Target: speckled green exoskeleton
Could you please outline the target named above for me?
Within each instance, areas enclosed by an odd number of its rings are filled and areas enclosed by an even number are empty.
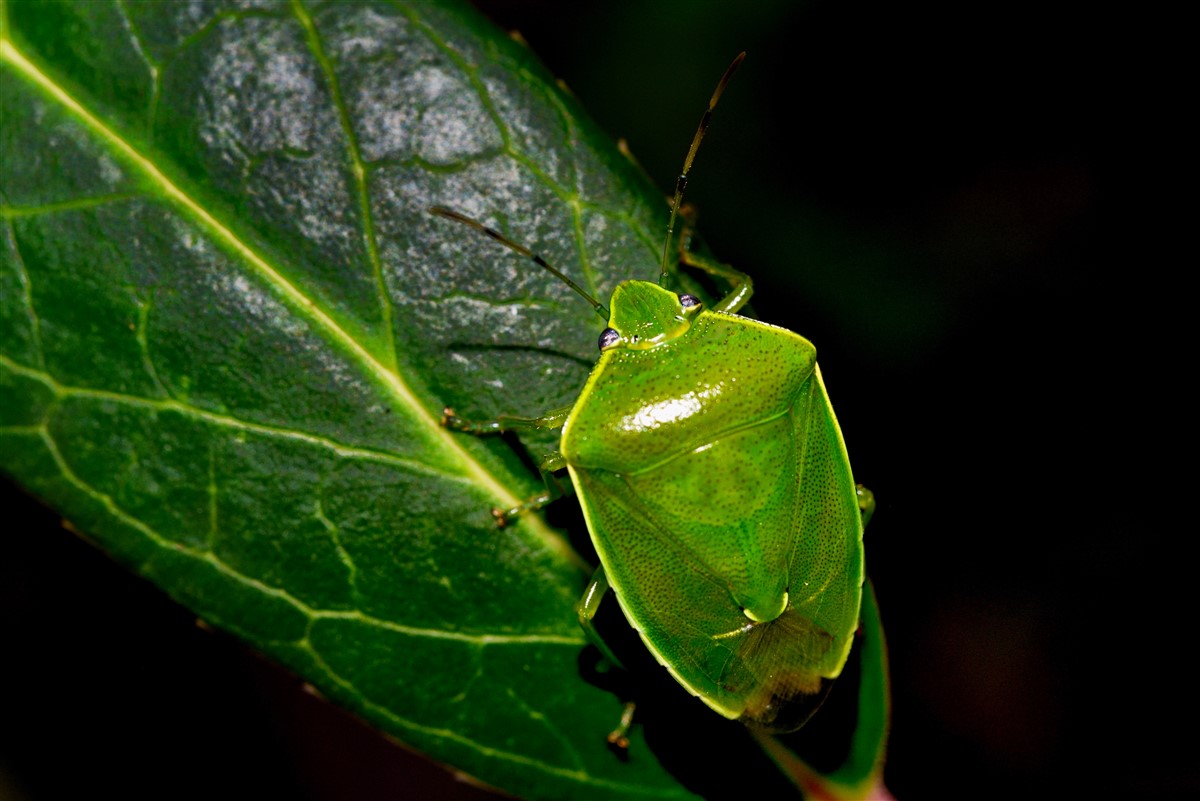
[[[535,417],[468,422],[446,409],[445,425],[475,434],[526,427],[562,429],[560,448],[541,463],[548,490],[517,508],[495,511],[499,523],[542,506],[561,494],[553,472],[568,470],[601,564],[579,605],[580,622],[605,653],[613,657],[590,625],[602,597],[611,586],[625,615],[658,661],[688,690],[721,715],[778,731],[798,729],[817,707],[846,662],[858,623],[864,576],[862,531],[872,503],[868,492],[855,486],[843,440],[810,342],[795,333],[735,314],[750,298],[753,284],[744,273],[680,249],[683,262],[728,282],[733,290],[708,310],[697,297],[665,289],[673,230],[687,175],[715,105],[742,56],[724,74],[695,135],[676,186],[659,284],[631,279],[616,286],[608,310],[529,249],[457,212],[435,206],[431,212],[470,225],[557,275],[587,299],[608,322],[599,339],[600,357],[573,406]]]

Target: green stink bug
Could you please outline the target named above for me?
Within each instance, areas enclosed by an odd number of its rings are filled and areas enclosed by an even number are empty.
[[[675,190],[658,283],[629,279],[616,287],[608,310],[538,255],[467,216],[436,206],[430,212],[469,225],[555,274],[591,303],[608,323],[598,339],[601,354],[574,405],[533,418],[504,417],[486,422],[467,421],[446,409],[444,423],[458,430],[481,434],[521,428],[562,429],[559,450],[542,460],[548,490],[515,509],[494,512],[500,525],[521,513],[539,508],[562,494],[553,473],[567,469],[601,564],[579,605],[580,622],[607,655],[612,656],[590,625],[602,597],[611,586],[626,617],[655,657],[685,688],[723,716],[781,732],[799,728],[816,709],[846,662],[858,623],[864,575],[861,531],[871,503],[869,493],[856,489],[840,430],[825,390],[813,345],[793,332],[737,315],[753,292],[747,275],[679,248],[682,262],[730,282],[732,291],[708,310],[696,296],[668,291],[668,256],[686,179],[712,113],[742,54],[730,65],[713,94],[690,147]]]

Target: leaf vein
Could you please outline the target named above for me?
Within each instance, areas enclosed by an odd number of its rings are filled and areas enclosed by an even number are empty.
[[[314,517],[324,526],[328,533],[340,560],[347,570],[347,582],[350,587],[352,597],[358,604],[362,605],[362,597],[358,585],[358,568],[353,559],[342,543],[340,527],[336,524],[325,514],[323,502],[324,489],[323,485],[315,500]],[[322,476],[322,485],[325,480]]]
[[[173,396],[159,376],[159,375],[150,353],[148,338],[146,333],[151,305],[149,301],[139,297],[134,298],[137,309],[137,317],[135,329],[135,337],[142,357],[143,367],[151,381],[164,398]]]
[[[23,217],[30,217],[63,212],[85,210],[105,205],[137,199],[141,195],[131,192],[121,192],[96,195],[30,206],[0,206],[0,219],[11,219]]]
[[[476,633],[411,626],[375,617],[357,610],[314,610],[312,614],[314,620],[348,620],[376,627],[395,633],[422,638],[460,641],[478,645],[559,645],[577,647],[585,645],[586,641],[582,632],[576,637],[558,634],[544,634]]]
[[[155,131],[162,86],[162,73],[161,66],[150,55],[138,26],[130,14],[127,5],[128,0],[116,0],[116,8],[129,34],[133,47],[147,67],[150,81],[150,95],[146,112],[145,133],[147,141],[152,145],[155,140]]]
[[[468,477],[446,471],[425,463],[384,451],[346,444],[318,434],[246,421],[227,414],[220,414],[173,399],[160,399],[144,398],[111,391],[69,386],[60,383],[46,372],[28,367],[0,353],[0,363],[17,373],[42,381],[60,398],[79,397],[177,413],[209,423],[265,436],[290,439],[325,448],[343,458],[367,460],[404,468],[427,475],[453,481],[471,483]]]
[[[33,348],[35,357],[39,367],[45,369],[45,359],[41,332],[40,319],[33,304],[32,283],[25,262],[20,250],[15,231],[12,223],[9,219],[5,224],[5,234],[8,239],[12,251],[14,255],[17,277],[22,289],[22,299],[30,322]]]
[[[79,477],[67,462],[49,430],[44,427],[41,432],[43,441],[64,478],[81,492],[99,502],[113,517],[142,534],[162,550],[170,549],[202,562],[207,562],[223,574],[264,594],[287,602],[311,619],[314,612],[310,607],[284,590],[243,574],[224,562],[212,552],[198,550],[186,544],[164,537],[150,526],[119,506],[111,496],[97,489]]]
[[[578,750],[560,728],[546,715],[529,704],[514,691],[511,686],[506,689],[506,694],[516,706],[525,712],[529,719],[541,725],[548,732],[549,736],[559,743],[578,772],[586,773],[582,758]]]
[[[363,242],[372,271],[378,295],[381,317],[387,334],[388,356],[393,373],[398,371],[393,306],[386,282],[378,247],[368,184],[368,170],[362,156],[358,138],[345,103],[335,69],[326,52],[316,25],[301,0],[292,0],[291,8],[305,31],[307,44],[326,79],[346,142],[361,221]]]

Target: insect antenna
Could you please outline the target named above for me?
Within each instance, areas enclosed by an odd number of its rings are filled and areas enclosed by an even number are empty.
[[[668,258],[674,227],[684,190],[687,184],[687,177],[701,142],[707,130],[714,110],[727,84],[746,56],[743,50],[727,68],[710,98],[708,106],[702,117],[692,141],[677,181],[673,199],[671,205],[671,214],[663,247],[659,285],[665,286],[668,274]]]
[[[427,209],[431,214],[449,219],[469,226],[521,255],[526,257],[558,278],[587,301],[600,316],[607,322],[609,318],[609,310],[563,273],[528,248],[509,239],[499,232],[463,214],[441,206],[432,206]]]

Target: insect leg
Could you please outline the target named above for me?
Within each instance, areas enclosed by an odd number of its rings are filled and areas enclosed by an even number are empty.
[[[600,636],[593,623],[593,619],[597,613],[603,598],[610,588],[609,582],[602,565],[596,569],[583,595],[576,606],[580,624],[589,640],[599,649],[604,658],[616,666],[623,669],[623,665]]]
[[[445,407],[440,424],[450,429],[478,435],[488,435],[516,429],[558,429],[564,425],[572,407],[565,407],[552,410],[538,417],[530,418],[502,415],[493,420],[473,421],[458,417],[450,407]],[[539,470],[547,489],[519,505],[508,509],[492,508],[492,514],[499,527],[503,527],[522,514],[540,509],[564,494],[564,488],[553,473],[567,467],[559,452],[552,452],[543,457],[539,465]]]
[[[630,701],[625,703],[618,727],[607,735],[607,739],[608,743],[621,751],[627,751],[629,744],[628,733],[632,725],[636,706],[635,702]]]
[[[528,418],[509,415],[502,415],[493,420],[473,421],[458,417],[450,407],[444,407],[441,425],[454,430],[479,435],[484,435],[518,429],[558,429],[564,425],[572,407],[568,406],[550,411],[538,417]]]
[[[729,313],[736,313],[748,302],[753,293],[753,281],[750,276],[728,265],[693,252],[689,248],[696,222],[696,212],[693,206],[684,206],[680,211],[684,224],[678,244],[679,262],[721,278],[728,282],[732,287],[731,291],[714,306],[712,310]]]
[[[499,527],[504,527],[521,515],[528,512],[537,511],[565,494],[565,490],[554,473],[566,467],[566,463],[560,452],[555,451],[545,455],[539,465],[541,476],[547,488],[519,505],[508,509],[492,508],[492,514]]]
[[[600,566],[596,570],[583,595],[576,606],[580,624],[589,640],[598,648],[605,659],[617,667],[623,669],[623,665],[600,636],[593,623],[593,619],[597,613],[604,596],[610,587],[604,568]],[[628,701],[624,706],[618,727],[606,736],[609,744],[623,751],[629,747],[628,732],[632,725],[636,704]]]
[[[712,307],[714,311],[736,313],[748,302],[753,293],[753,282],[750,276],[730,266],[692,252],[687,249],[685,244],[690,238],[686,236],[681,239],[680,258],[682,263],[726,280],[732,285],[732,290]]]

